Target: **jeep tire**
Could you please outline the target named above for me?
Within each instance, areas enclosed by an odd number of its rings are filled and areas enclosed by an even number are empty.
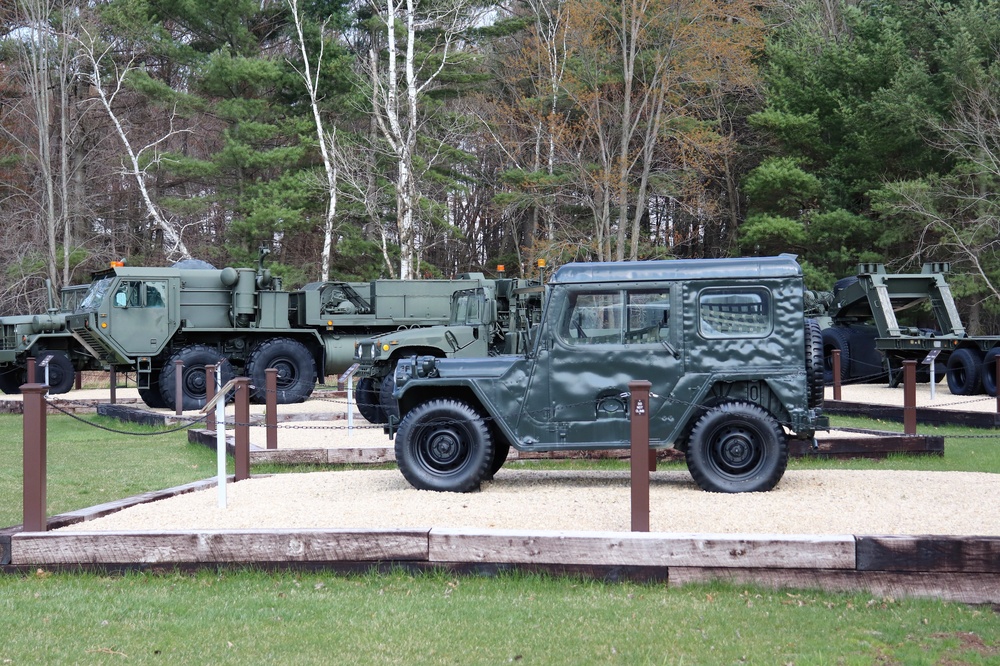
[[[805,323],[805,364],[808,407],[817,407],[822,405],[824,400],[824,359],[822,331],[818,322],[814,319],[806,318]]]
[[[482,416],[465,402],[449,399],[435,399],[417,406],[403,417],[396,435],[395,456],[399,469],[410,484],[419,489],[436,491],[467,492],[479,489],[481,480],[486,476],[494,460],[494,447],[489,429]]]
[[[774,487],[783,475],[787,464],[788,446],[784,433],[775,418],[759,406],[745,402],[728,402],[711,407],[696,423],[691,432],[686,453],[687,466],[695,482],[706,491],[727,493],[768,491]]]

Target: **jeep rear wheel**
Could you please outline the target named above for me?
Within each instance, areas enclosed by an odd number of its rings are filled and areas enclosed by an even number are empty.
[[[696,423],[691,433],[686,454],[687,467],[696,482],[703,490],[726,493],[766,491],[772,489],[781,478],[787,465],[788,449],[786,438],[775,418],[757,405],[744,402],[722,403],[708,410]]]
[[[418,405],[403,418],[396,435],[395,454],[399,469],[410,484],[419,489],[436,491],[467,492],[479,489],[481,480],[486,476],[494,458],[493,440],[483,417],[467,404],[456,400],[440,399]]]

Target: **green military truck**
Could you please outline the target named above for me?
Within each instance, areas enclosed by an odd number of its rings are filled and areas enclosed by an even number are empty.
[[[448,322],[451,295],[458,290],[480,285],[485,279],[482,274],[471,274],[455,280],[377,280],[370,283],[366,294],[348,282],[318,282],[292,292],[281,290],[281,281],[263,267],[263,253],[258,268],[189,269],[115,266],[97,276],[75,312],[48,318],[49,330],[68,329],[83,348],[104,365],[135,374],[140,396],[148,406],[174,408],[179,401],[185,410],[200,408],[206,401],[205,366],[218,364],[224,380],[238,373],[251,378],[254,401],[265,400],[265,370],[278,369],[278,403],[288,403],[306,400],[319,380],[344,372],[353,361],[356,340],[403,327],[439,325]],[[181,361],[181,394],[177,395],[177,361]]]
[[[0,317],[0,390],[7,394],[18,394],[22,385],[27,382],[27,364],[29,358],[34,358],[36,365],[36,379],[41,382],[47,374],[50,394],[63,394],[73,388],[76,371],[100,370],[100,365],[95,358],[82,347],[64,326],[49,326],[49,316],[73,312],[88,289],[90,285],[75,285],[65,287],[60,292],[60,303],[56,306],[50,292],[48,313],[41,315],[19,315]]]
[[[840,350],[841,381],[888,381],[893,387],[900,382],[903,360],[918,361],[918,378],[926,382],[930,377],[930,364],[935,363],[935,381],[947,376],[949,390],[956,395],[996,394],[996,359],[1000,352],[1000,336],[969,336],[962,322],[946,276],[950,269],[948,263],[924,263],[919,273],[888,273],[883,264],[860,264],[855,275],[838,281],[833,292],[814,295],[809,310],[821,323],[826,379],[828,383],[833,381],[832,355],[834,350]]]
[[[398,416],[392,392],[391,378],[399,359],[417,355],[424,356],[469,358],[523,352],[530,328],[539,322],[544,288],[539,280],[509,278],[488,280],[481,286],[456,292],[452,297],[450,320],[446,326],[402,330],[362,340],[356,346],[355,361],[359,364],[355,376],[360,377],[356,399],[362,416],[372,423],[386,423],[389,416]]]
[[[630,446],[628,383],[633,380],[651,381],[650,446],[683,450],[693,479],[705,490],[724,492],[764,491],[773,488],[784,474],[788,453],[787,438],[812,440],[816,430],[829,426],[823,414],[822,353],[818,323],[804,318],[802,270],[792,255],[764,258],[569,264],[557,269],[549,284],[543,315],[524,353],[483,358],[443,359],[425,355],[399,361],[394,377],[400,420],[391,419],[388,429],[395,438],[395,456],[403,476],[418,489],[461,492],[473,490],[502,467],[511,446],[520,451],[625,448]]]

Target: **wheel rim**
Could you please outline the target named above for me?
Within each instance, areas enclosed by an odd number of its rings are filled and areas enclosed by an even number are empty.
[[[468,459],[469,449],[468,439],[455,424],[437,423],[431,423],[421,428],[416,439],[416,458],[424,469],[433,473],[445,473],[452,472],[462,467]]]
[[[206,375],[203,369],[199,371],[193,368],[184,371],[183,380],[183,387],[185,395],[197,399],[206,397]]]
[[[756,470],[761,464],[763,457],[763,451],[759,435],[755,430],[744,425],[728,425],[718,430],[712,437],[709,454],[710,463],[719,473],[733,477],[744,477]]]
[[[280,388],[287,388],[295,384],[298,378],[297,368],[293,362],[288,359],[276,359],[269,367],[277,370],[277,386]]]

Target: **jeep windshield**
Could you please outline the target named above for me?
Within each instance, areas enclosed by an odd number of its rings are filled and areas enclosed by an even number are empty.
[[[85,295],[80,301],[76,311],[81,312],[85,311],[96,310],[102,301],[104,296],[107,292],[115,276],[109,275],[93,282]]]

